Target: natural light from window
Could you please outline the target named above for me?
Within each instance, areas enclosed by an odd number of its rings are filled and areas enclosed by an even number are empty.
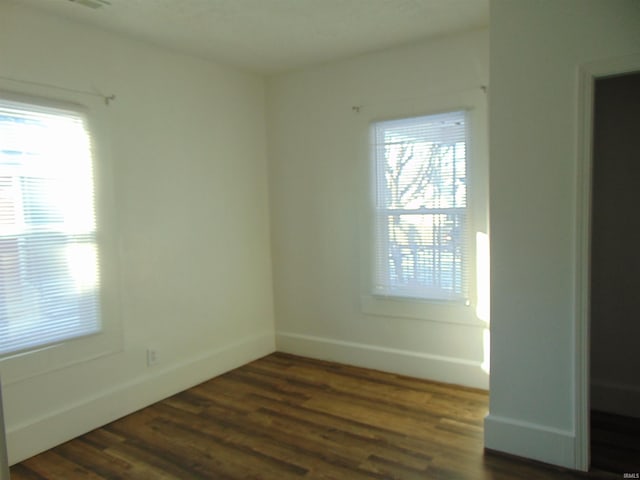
[[[466,111],[456,111],[440,114],[373,123],[373,153],[375,160],[375,191],[376,195],[375,218],[375,295],[468,302],[469,284],[467,186],[467,150]]]
[[[90,137],[86,120],[82,111],[0,98],[0,356],[98,332],[101,327],[99,311],[99,276],[94,199],[93,162]]]

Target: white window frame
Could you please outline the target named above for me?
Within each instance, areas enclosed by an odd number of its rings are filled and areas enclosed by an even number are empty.
[[[108,118],[103,101],[86,98],[70,93],[64,97],[52,99],[48,91],[43,91],[38,87],[32,87],[18,93],[0,89],[0,97],[7,100],[79,112],[85,117],[91,135],[95,204],[95,214],[97,225],[96,242],[99,253],[100,287],[100,307],[101,327],[100,331],[90,335],[66,340],[0,357],[0,368],[4,384],[7,385],[79,363],[123,351],[122,326],[117,262],[115,208],[115,197],[112,192],[112,166],[109,161],[107,145]]]
[[[487,125],[486,94],[479,88],[466,91],[382,105],[378,107],[365,107],[361,109],[361,145],[362,171],[366,172],[361,183],[362,198],[366,201],[362,209],[365,213],[361,225],[361,295],[360,302],[362,312],[369,315],[388,317],[397,317],[486,327],[488,320],[488,225],[488,138]],[[467,154],[468,264],[469,272],[468,285],[469,293],[466,302],[417,298],[376,294],[374,286],[375,264],[375,217],[376,213],[375,160],[372,155],[369,139],[371,125],[377,122],[395,119],[418,117],[460,110],[467,111]]]

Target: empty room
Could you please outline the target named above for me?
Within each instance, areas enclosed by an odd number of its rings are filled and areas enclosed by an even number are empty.
[[[599,296],[591,295],[591,212],[593,101],[599,79],[640,71],[640,2],[625,0],[0,0],[0,479],[145,478],[525,479],[610,478],[640,474],[637,440],[628,458],[592,468],[590,407],[640,401],[640,384],[590,374],[591,313]],[[596,331],[610,332],[604,305]]]

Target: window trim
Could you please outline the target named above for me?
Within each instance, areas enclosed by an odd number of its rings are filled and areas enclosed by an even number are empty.
[[[112,192],[113,176],[107,148],[108,142],[106,137],[108,121],[103,103],[98,100],[84,98],[79,94],[69,92],[63,97],[50,95],[39,86],[28,86],[21,92],[5,90],[0,83],[0,97],[7,100],[78,112],[85,120],[87,129],[91,134],[96,228],[95,239],[99,254],[100,287],[99,298],[102,329],[98,332],[7,355],[0,358],[0,369],[3,375],[3,383],[7,385],[105,356],[122,352],[124,348],[122,321],[120,309],[120,295],[115,228],[115,197]]]
[[[360,183],[363,214],[360,221],[361,287],[359,303],[363,314],[379,317],[414,319],[486,327],[488,319],[478,313],[481,308],[485,310],[488,299],[478,299],[478,273],[485,273],[485,269],[477,267],[479,256],[488,256],[488,250],[479,255],[476,249],[486,244],[476,240],[477,234],[488,235],[488,135],[486,96],[482,88],[473,89],[430,97],[415,98],[362,109],[361,121],[360,154],[362,171],[368,172]],[[375,161],[372,157],[370,141],[370,127],[376,122],[432,115],[461,110],[467,111],[467,134],[468,148],[467,174],[468,188],[467,192],[469,267],[469,297],[467,301],[443,300],[374,294],[375,256],[374,242],[376,205],[375,172]]]

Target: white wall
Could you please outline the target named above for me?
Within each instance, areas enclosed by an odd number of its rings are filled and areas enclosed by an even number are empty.
[[[571,467],[576,466],[575,383],[575,342],[577,258],[576,204],[577,195],[578,68],[582,63],[640,52],[640,3],[634,0],[542,0],[534,1],[493,0],[491,6],[491,26],[490,169],[492,310],[491,383],[490,413],[485,425],[485,447]]]
[[[111,257],[120,280],[120,302],[117,314],[122,322],[122,351],[41,375],[8,382],[4,390],[10,459],[13,463],[159,399],[274,350],[267,184],[264,79],[170,52],[3,2],[0,6],[0,76],[83,90],[98,89],[118,97],[106,108],[98,98],[0,79],[2,89],[86,103],[100,128],[96,133],[103,146],[101,160],[109,164],[116,207],[109,235],[117,239],[117,256]],[[146,347],[156,348],[161,362],[152,368],[146,366]]]
[[[277,341],[278,350],[484,388],[488,383],[487,373],[481,368],[485,353],[483,345],[486,324],[478,320],[473,307],[418,306],[414,312],[429,319],[416,319],[381,311],[386,305],[370,305],[377,300],[364,298],[369,291],[366,271],[368,179],[368,125],[371,120],[428,113],[485,101],[481,86],[488,84],[488,31],[477,31],[421,43],[273,77],[268,80],[268,122],[272,233]],[[481,133],[486,127],[486,119],[477,111],[476,126]],[[485,144],[483,135],[479,133],[475,147],[481,153]],[[477,228],[486,233],[486,218],[477,218]],[[478,198],[486,194],[481,177],[478,181]],[[487,159],[476,158],[478,166]],[[377,307],[380,314],[369,314]]]

